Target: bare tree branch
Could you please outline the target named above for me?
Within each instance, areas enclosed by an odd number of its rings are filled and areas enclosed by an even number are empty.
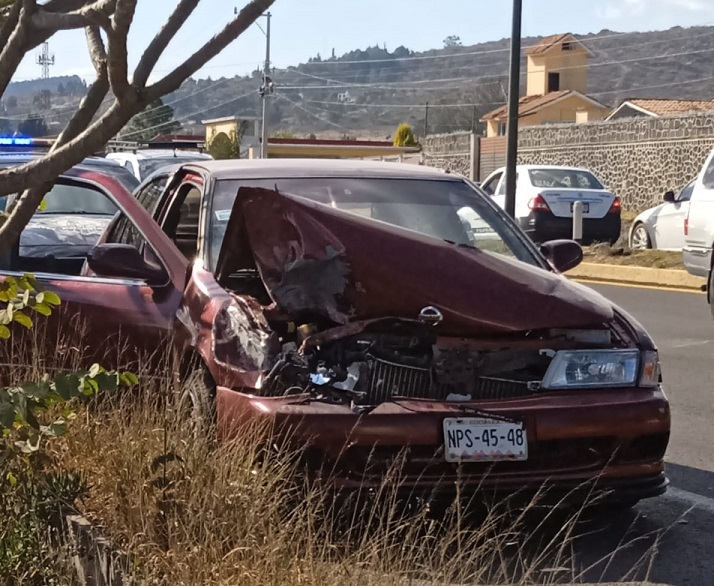
[[[89,51],[97,76],[75,114],[65,128],[49,153],[20,166],[0,170],[0,195],[23,193],[0,227],[0,252],[16,243],[20,233],[35,212],[45,194],[59,175],[93,153],[102,149],[131,119],[153,101],[176,88],[245,31],[275,0],[251,0],[232,22],[177,68],[157,83],[147,88],[145,83],[163,51],[201,0],[180,0],[165,25],[142,55],[135,83],[128,82],[127,38],[135,13],[137,0],[50,0],[38,7],[36,0],[17,0],[8,13],[14,22],[12,27],[3,26],[1,33],[8,37],[0,52],[0,96],[4,91],[22,59],[29,50],[62,28],[78,28],[81,23],[92,23],[85,27]],[[115,101],[100,117],[94,119],[111,89]],[[105,30],[108,41],[106,50],[99,29]]]
[[[175,90],[189,77],[222,51],[229,44],[249,27],[264,12],[273,4],[275,0],[251,0],[224,29],[207,42],[191,56],[170,73],[160,80],[147,88],[147,93],[151,97],[150,101]]]
[[[5,47],[13,31],[17,26],[22,6],[22,0],[15,0],[15,1],[11,8],[7,14],[7,19],[0,30],[0,47]]]
[[[22,7],[19,15],[17,24],[8,41],[0,53],[0,85],[0,95],[3,95],[14,73],[24,57],[27,50],[26,47],[31,29],[31,19],[36,7],[35,0],[22,0]]]
[[[97,78],[90,87],[85,97],[81,100],[79,108],[68,123],[53,145],[52,152],[76,137],[89,126],[93,118],[99,110],[110,88],[107,70],[107,55],[98,27],[90,27],[86,29],[86,34],[88,47]]]
[[[112,90],[118,102],[134,103],[138,101],[138,94],[128,82],[127,43],[127,37],[135,12],[137,0],[117,0],[112,27],[107,31],[109,52],[108,67],[109,78]]]
[[[133,85],[140,87],[145,85],[158,60],[161,56],[170,42],[200,2],[200,0],[181,0],[165,24],[146,49],[143,54],[135,70],[132,81]]]

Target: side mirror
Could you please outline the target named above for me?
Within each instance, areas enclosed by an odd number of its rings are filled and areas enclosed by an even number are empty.
[[[555,268],[558,272],[565,272],[573,268],[581,263],[583,259],[583,251],[581,246],[573,240],[562,239],[544,242],[540,247],[540,251]]]
[[[668,190],[670,191],[665,192],[663,198],[664,201],[668,203],[674,203],[675,201],[675,194],[672,190]]]
[[[87,256],[88,267],[98,276],[109,277],[119,277],[145,280],[150,284],[157,284],[164,283],[169,279],[162,267],[147,262],[136,247],[126,244],[111,243],[96,245]]]

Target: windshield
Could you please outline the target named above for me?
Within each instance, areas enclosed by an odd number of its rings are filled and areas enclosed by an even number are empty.
[[[154,172],[166,166],[191,162],[198,160],[203,160],[205,159],[200,157],[180,156],[168,156],[164,157],[155,157],[144,159],[140,159],[138,160],[140,174],[142,179],[147,177]]]
[[[553,188],[596,189],[604,189],[603,186],[593,174],[587,171],[566,168],[556,169],[543,168],[529,170],[529,175],[532,185],[536,187]]]
[[[239,188],[248,186],[275,189],[307,198],[360,216],[387,223],[440,239],[478,248],[488,252],[513,257],[530,264],[541,266],[537,258],[521,238],[479,192],[475,191],[464,181],[363,178],[292,178],[218,181],[214,190],[209,228],[209,264],[214,268],[221,247],[228,219]]]
[[[99,191],[85,187],[74,185],[55,184],[45,196],[43,209],[39,210],[37,214],[79,214],[114,215],[117,211],[117,207]]]
[[[129,192],[133,192],[135,188],[139,185],[139,180],[127,169],[119,165],[111,164],[97,164],[84,162],[83,166],[91,168],[93,171],[112,177],[124,186]]]

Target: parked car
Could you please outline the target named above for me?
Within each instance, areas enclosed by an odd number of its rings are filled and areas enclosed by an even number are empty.
[[[714,307],[712,295],[714,288],[714,272],[712,268],[714,240],[714,148],[707,158],[698,176],[695,181],[684,226],[684,236],[683,261],[688,272],[697,276],[705,277],[708,283],[707,290],[707,297],[714,316]]]
[[[616,502],[628,505],[667,490],[663,462],[670,431],[669,405],[661,387],[657,348],[639,323],[597,293],[558,274],[582,260],[582,249],[573,241],[554,241],[536,247],[490,198],[465,179],[425,167],[363,161],[283,160],[196,161],[165,170],[146,180],[133,197],[105,176],[79,169],[60,182],[84,183],[102,192],[120,210],[89,255],[81,276],[41,275],[44,285],[60,294],[63,306],[49,320],[86,324],[83,337],[90,360],[95,352],[105,361],[122,332],[137,350],[156,351],[169,341],[179,363],[187,420],[216,426],[221,438],[236,437],[248,422],[271,421],[298,444],[311,443],[304,464],[312,477],[340,490],[378,488],[397,454],[407,451],[399,492],[452,498],[457,491],[526,495],[547,485],[553,498],[589,499],[593,482]],[[478,221],[480,231],[469,234],[470,221]]]
[[[621,225],[621,203],[619,198],[605,188],[600,180],[589,170],[577,168],[541,165],[517,165],[515,216],[520,227],[537,243],[557,238],[570,238],[572,234],[573,205],[575,201],[583,201],[583,240],[587,242],[602,241],[613,243],[620,237]],[[505,208],[505,168],[500,168],[487,177],[481,185],[482,189],[496,201],[500,207]]]
[[[97,241],[117,211],[116,206],[96,189],[90,189],[81,184],[61,182],[55,184],[44,197],[44,204],[33,216],[24,230],[16,248],[1,260],[6,267],[11,264],[15,270],[31,272],[44,268],[56,270],[68,270],[79,275],[87,254]],[[140,184],[131,173],[117,163],[100,157],[90,157],[85,159],[75,168],[93,170],[116,180],[129,192]],[[38,153],[0,153],[0,168],[16,166],[34,160]],[[0,198],[0,211],[6,211],[13,203],[15,195]]]
[[[180,163],[184,163],[197,160],[212,160],[211,156],[207,154],[191,151],[187,151],[172,149],[139,149],[131,152],[116,152],[107,154],[106,158],[117,162],[126,168],[139,180],[144,180],[155,171],[164,166]]]
[[[633,249],[658,249],[676,251],[682,250],[684,243],[684,226],[695,181],[694,179],[676,193],[668,190],[663,197],[664,203],[646,210],[639,214],[632,223],[628,235],[629,246]]]

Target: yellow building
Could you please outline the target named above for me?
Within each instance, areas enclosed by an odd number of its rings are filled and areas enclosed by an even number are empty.
[[[604,119],[611,109],[587,95],[587,68],[590,51],[571,34],[567,33],[547,37],[524,51],[527,57],[527,84],[526,95],[519,99],[519,126],[527,126],[554,123],[577,123]],[[483,116],[482,121],[487,122],[487,137],[501,136],[506,134],[507,106],[505,105]]]

